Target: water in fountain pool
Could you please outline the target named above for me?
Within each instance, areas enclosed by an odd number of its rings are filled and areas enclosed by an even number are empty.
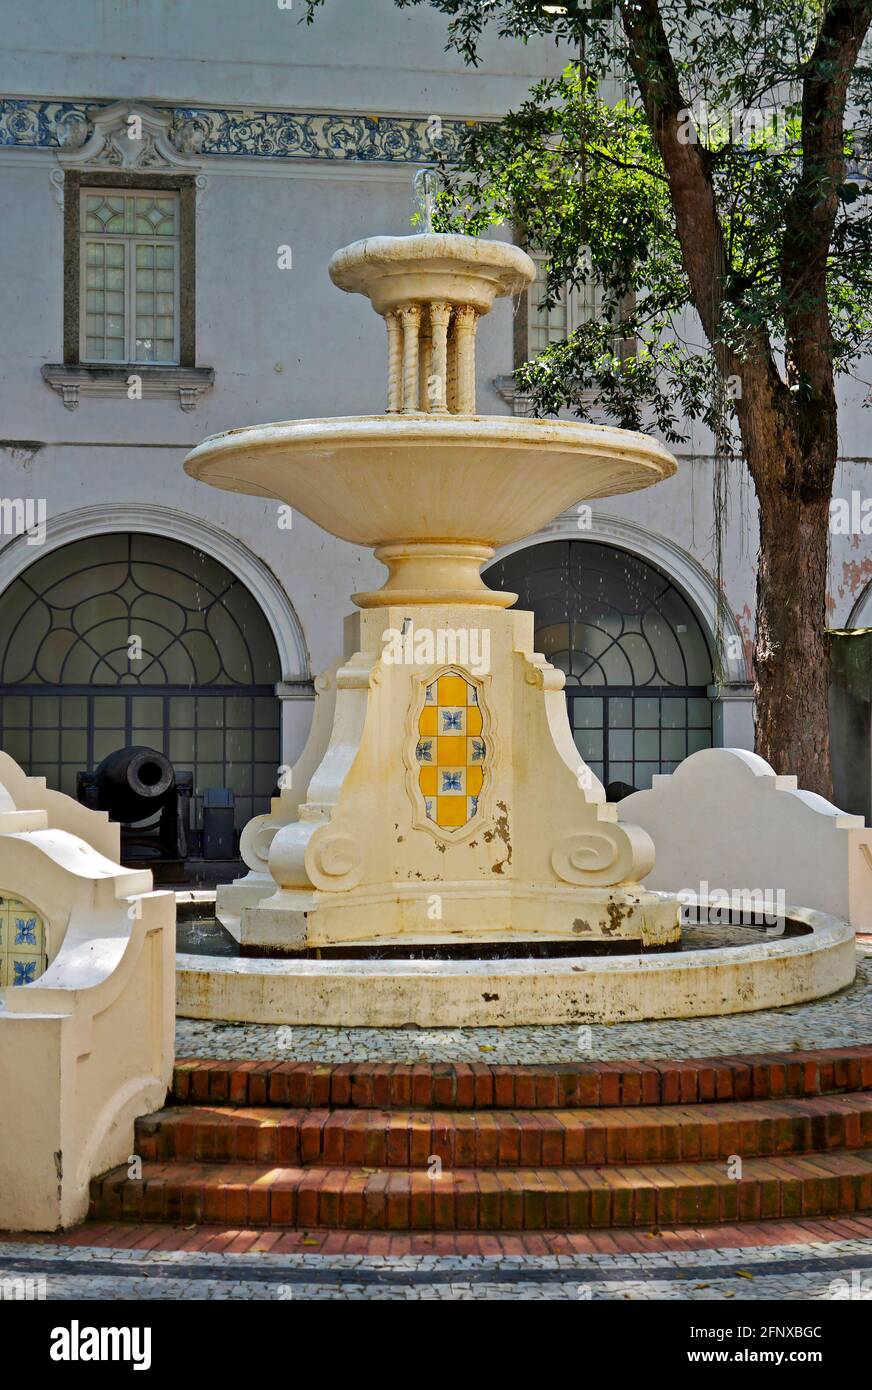
[[[302,954],[308,958],[331,959],[551,959],[638,953],[638,946],[631,942],[601,943],[582,949],[579,942],[565,938],[495,943],[489,946],[476,942],[405,946],[379,944],[311,949]],[[773,928],[744,924],[734,921],[712,923],[684,922],[680,944],[668,949],[683,952],[741,947],[810,934],[810,928],[788,919]],[[243,949],[215,917],[213,907],[207,902],[179,905],[177,919],[177,952],[216,957],[268,956],[274,953],[252,949]]]

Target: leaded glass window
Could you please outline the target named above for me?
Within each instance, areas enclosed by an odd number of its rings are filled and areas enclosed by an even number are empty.
[[[80,353],[82,362],[157,363],[179,363],[179,196],[174,192],[125,191],[108,188],[81,190],[81,330]]]
[[[548,308],[543,307],[546,290],[547,258],[535,254],[536,277],[528,291],[528,354],[532,358],[554,343],[565,341],[576,328],[596,315],[599,304],[598,287],[590,282],[578,287],[565,286],[554,304]]]
[[[527,293],[527,356],[531,359],[553,344],[565,341],[585,323],[602,318],[604,312],[602,286],[592,278],[576,285],[567,284],[562,287],[554,304],[546,309],[544,302],[546,294],[548,257],[533,252],[532,257],[536,266],[536,276]],[[622,337],[619,331],[620,320],[630,311],[633,302],[631,294],[622,302],[621,311],[615,318],[614,352],[623,359],[635,353],[635,339]]]
[[[274,638],[261,609],[237,577],[211,557],[174,540],[139,534],[114,534],[78,541],[42,556],[0,596],[0,744],[33,775],[45,776],[49,785],[75,796],[76,772],[94,769],[109,752],[134,743],[162,750],[179,771],[193,771],[197,816],[206,787],[226,786],[235,790],[237,826],[268,806],[279,763],[279,707],[274,688],[281,675]]]
[[[713,681],[711,657],[704,630],[686,599],[665,575],[630,552],[591,541],[552,541],[518,551],[488,568],[487,579],[491,587],[519,593],[518,606],[535,614],[535,647],[566,675],[566,696],[574,740],[582,758],[605,784],[622,781],[640,789],[650,787],[653,774],[672,771],[685,756],[712,744],[712,707],[706,691]]]

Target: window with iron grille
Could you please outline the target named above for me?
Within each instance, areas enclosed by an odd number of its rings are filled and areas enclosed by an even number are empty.
[[[486,578],[491,587],[519,593],[518,607],[534,611],[536,648],[565,673],[567,706],[575,743],[582,759],[605,785],[620,781],[639,789],[650,787],[653,774],[672,772],[685,757],[712,744],[712,706],[706,690],[713,682],[711,653],[702,625],[683,594],[663,573],[634,554],[596,541],[556,540],[519,550],[488,568]]]
[[[281,672],[275,640],[260,606],[238,578],[212,557],[173,539],[136,533],[119,533],[76,541],[40,557],[0,595],[0,745],[32,775],[44,775],[49,786],[75,796],[77,771],[92,771],[109,753],[134,744],[163,751],[177,770],[194,773],[194,822],[198,825],[203,791],[216,786],[234,790],[237,828],[268,807],[280,760],[279,702],[274,691]]]

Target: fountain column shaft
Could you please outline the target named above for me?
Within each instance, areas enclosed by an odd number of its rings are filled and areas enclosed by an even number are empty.
[[[456,411],[462,414],[474,414],[476,405],[475,398],[475,337],[477,322],[477,314],[471,306],[461,306],[455,313],[456,363]]]
[[[388,413],[475,414],[475,341],[478,313],[472,305],[454,306],[445,300],[403,305],[384,314],[388,341]]]
[[[428,392],[427,408],[434,413],[447,413],[448,345],[448,330],[452,307],[446,303],[432,302],[430,306],[430,321],[432,337],[432,350],[431,373],[432,390]]]
[[[413,304],[402,307],[399,311],[403,329],[403,413],[416,413],[419,408],[419,340],[421,316],[421,305]]]
[[[403,406],[403,337],[401,324],[397,312],[389,311],[385,316],[388,341],[388,385],[387,408],[388,413],[399,413]]]

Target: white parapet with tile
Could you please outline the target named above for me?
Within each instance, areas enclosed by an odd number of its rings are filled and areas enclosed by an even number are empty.
[[[0,811],[45,811],[51,826],[78,836],[100,853],[116,861],[120,855],[120,824],[110,821],[107,812],[91,809],[62,793],[47,788],[45,778],[27,775],[19,764],[7,753],[0,751]]]
[[[847,814],[817,794],[799,789],[795,776],[779,776],[760,756],[739,748],[713,748],[693,753],[671,774],[654,776],[651,789],[634,793],[619,803],[619,819],[644,828],[655,843],[656,863],[644,882],[650,888],[709,897],[716,893],[742,896],[762,894],[822,911],[848,922],[858,931],[872,931],[872,831],[861,816]]]
[[[46,808],[16,808],[8,788],[19,785],[3,757],[3,802],[0,808],[0,898],[16,908],[3,914],[0,929],[34,940],[23,952],[18,971],[27,982],[0,992],[0,1229],[51,1230],[72,1225],[86,1216],[91,1176],[132,1157],[134,1118],[159,1108],[165,1100],[174,1058],[174,899],[171,893],[153,891],[150,871],[126,869],[56,822],[75,823],[75,802],[53,793]],[[37,925],[44,956],[35,956]]]

